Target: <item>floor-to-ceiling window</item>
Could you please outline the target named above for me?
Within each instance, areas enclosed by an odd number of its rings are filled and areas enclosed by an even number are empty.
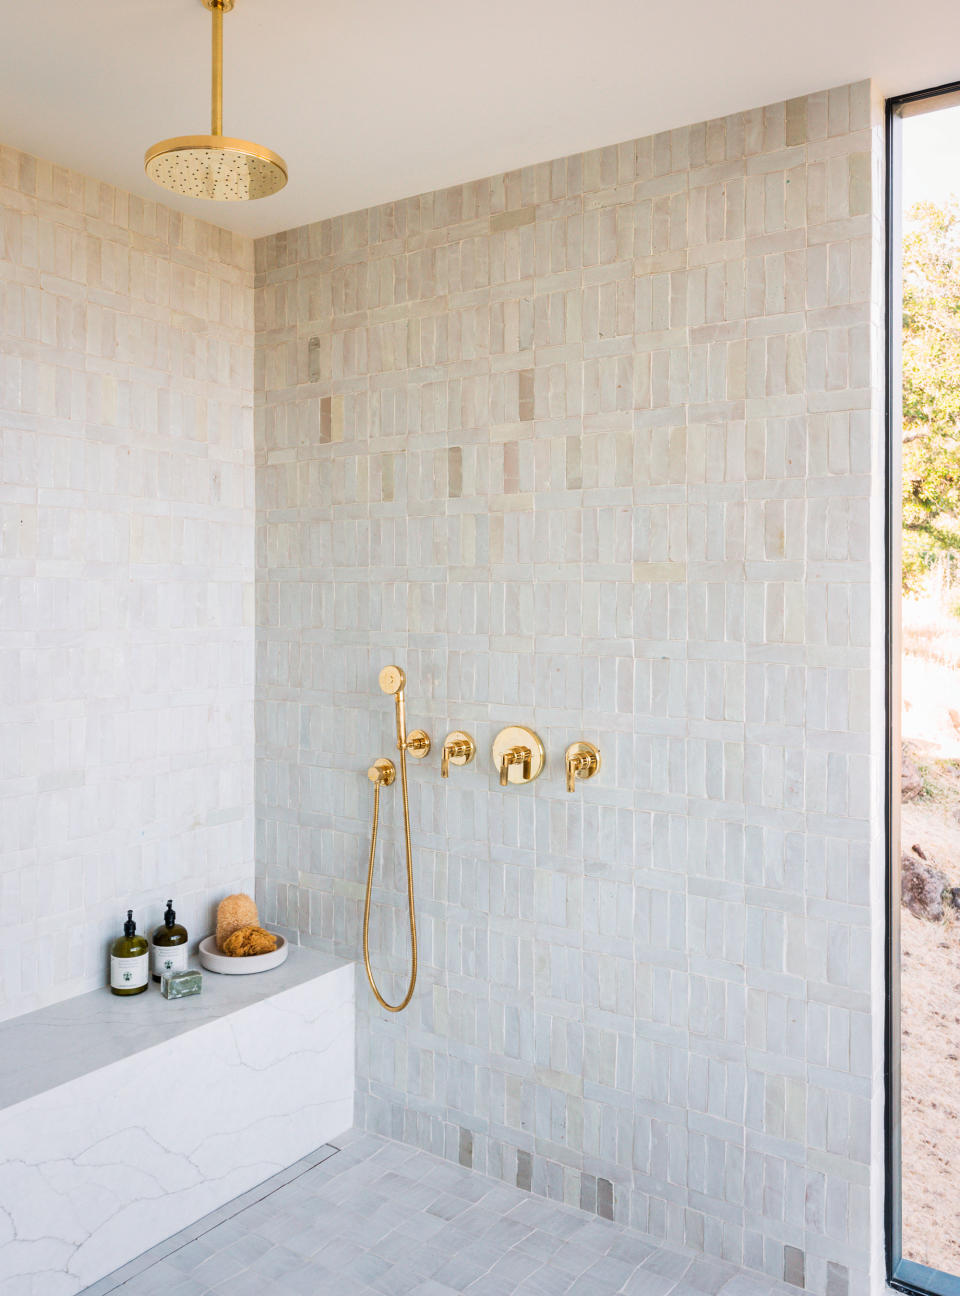
[[[897,1285],[939,1293],[960,1293],[960,84],[891,100],[888,113],[889,361],[890,780],[889,817],[891,856],[889,1078],[889,1186],[888,1237],[891,1277]]]

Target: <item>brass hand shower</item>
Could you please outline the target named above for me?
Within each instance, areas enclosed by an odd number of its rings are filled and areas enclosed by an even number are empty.
[[[419,759],[426,756],[430,749],[430,738],[421,730],[415,730],[407,737],[404,691],[405,677],[401,667],[389,665],[380,672],[379,685],[384,692],[395,696],[397,736],[403,809],[411,951],[411,974],[406,994],[400,1003],[395,1005],[386,1001],[375,983],[369,955],[369,924],[378,828],[380,788],[393,784],[396,769],[387,758],[379,758],[368,771],[368,776],[374,784],[374,800],[371,841],[363,920],[363,954],[366,973],[371,988],[378,1002],[389,1012],[401,1012],[412,999],[418,972],[418,961],[409,806],[406,760],[407,751]]]

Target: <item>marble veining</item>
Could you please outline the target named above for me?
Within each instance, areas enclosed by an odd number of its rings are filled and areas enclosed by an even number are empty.
[[[87,1072],[0,1109],[0,1291],[11,1296],[69,1296],[348,1129],[353,1121],[354,1067],[354,966],[293,950],[274,978],[239,978],[222,992],[233,1004],[215,1013],[216,990],[208,996],[206,1018],[196,1014],[176,1032],[150,1036],[159,1006],[178,1014],[203,1000],[170,1003],[157,994],[144,996],[144,1018],[113,1062],[91,1068],[82,1033],[61,1019],[61,1050],[88,1057]],[[122,1019],[105,995],[82,1020],[103,1052],[105,1038]],[[41,1050],[49,1045],[52,1024],[38,1034]]]

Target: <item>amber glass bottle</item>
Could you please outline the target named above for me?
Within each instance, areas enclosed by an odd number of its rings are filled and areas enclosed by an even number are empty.
[[[130,909],[124,927],[124,935],[113,942],[110,959],[110,987],[113,994],[124,996],[139,994],[148,989],[149,975],[148,943],[145,938],[136,934],[136,926]]]
[[[168,903],[163,923],[153,932],[151,954],[151,972],[154,982],[160,982],[162,976],[169,972],[186,970],[188,933],[182,925],[176,923],[176,915],[170,899]]]

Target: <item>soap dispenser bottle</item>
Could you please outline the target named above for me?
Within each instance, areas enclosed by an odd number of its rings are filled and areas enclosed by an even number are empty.
[[[123,936],[115,940],[111,948],[110,963],[110,987],[113,994],[127,996],[142,993],[148,988],[149,972],[148,942],[145,938],[136,934],[136,925],[133,919],[132,910],[128,910]]]
[[[176,923],[176,915],[170,899],[168,901],[163,923],[157,927],[152,936],[151,961],[152,980],[159,983],[165,974],[187,969],[188,943],[188,931],[180,924]]]

